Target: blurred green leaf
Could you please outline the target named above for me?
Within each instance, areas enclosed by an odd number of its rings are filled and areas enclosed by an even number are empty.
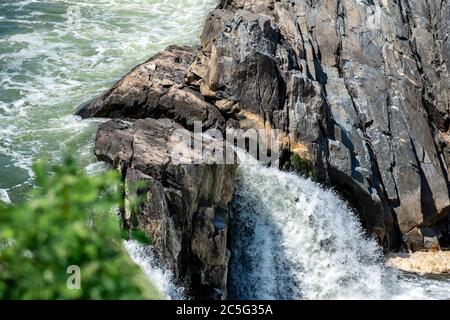
[[[68,157],[62,166],[49,169],[46,165],[39,163],[34,165],[37,187],[31,192],[29,201],[14,207],[0,204],[0,299],[155,299],[161,297],[136,265],[131,260],[124,249],[116,211],[121,199],[120,193],[121,187],[118,173],[112,171],[96,177],[89,176],[78,168],[74,160]],[[81,273],[81,290],[70,290],[67,285],[67,280],[71,274],[67,274],[67,268],[72,265],[79,266]],[[141,235],[136,236],[144,241]]]

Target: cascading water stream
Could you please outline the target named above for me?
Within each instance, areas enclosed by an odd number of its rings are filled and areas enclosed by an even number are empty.
[[[239,157],[243,163],[238,170],[236,194],[233,203],[231,224],[232,256],[230,268],[230,296],[235,299],[412,299],[430,298],[450,299],[450,279],[435,280],[412,276],[406,276],[383,266],[383,254],[375,242],[366,238],[355,215],[344,202],[334,193],[315,183],[298,176],[262,166],[243,152],[238,150]]]
[[[231,246],[232,254],[229,273],[229,293],[231,299],[245,300],[300,299],[450,299],[450,278],[433,279],[415,275],[407,275],[385,267],[383,254],[376,243],[366,237],[358,220],[350,208],[332,191],[326,190],[320,185],[296,175],[263,166],[244,152],[237,150],[241,163],[237,175],[237,184],[232,207],[231,230]],[[167,267],[160,263],[151,248],[141,245],[134,241],[126,241],[125,245],[132,258],[138,264],[167,299],[185,299],[182,288],[177,286],[172,274]]]

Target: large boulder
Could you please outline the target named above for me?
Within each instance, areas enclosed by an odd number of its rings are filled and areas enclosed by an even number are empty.
[[[186,128],[193,129],[195,122],[200,122],[205,129],[214,128],[222,129],[225,125],[225,120],[216,107],[207,102],[200,93],[188,87],[184,82],[184,77],[189,66],[193,61],[197,52],[196,48],[185,46],[171,46],[144,63],[136,67],[119,81],[109,90],[95,100],[78,110],[77,114],[84,118],[92,117],[115,118],[127,118],[138,119],[150,117],[175,119],[178,123],[183,124]]]
[[[194,135],[172,120],[147,118],[130,123],[118,120],[109,121],[100,125],[96,138],[95,153],[99,159],[109,162],[121,171],[125,184],[125,201],[123,211],[124,228],[141,230],[147,233],[154,242],[154,247],[173,270],[176,278],[181,280],[184,286],[191,289],[196,298],[208,298],[223,299],[227,297],[226,285],[229,255],[228,244],[229,204],[233,196],[236,165],[229,161],[225,163],[216,155],[208,153],[211,157],[199,163],[198,158],[204,150],[221,150],[224,142],[211,139],[203,139],[201,150],[197,151],[189,148],[189,144],[183,142],[192,140]]]

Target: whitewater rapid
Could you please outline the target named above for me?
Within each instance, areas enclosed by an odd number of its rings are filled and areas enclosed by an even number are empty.
[[[0,0],[0,183],[1,195],[6,199],[5,191],[13,204],[22,201],[27,190],[33,186],[32,163],[40,158],[57,163],[65,153],[76,154],[78,162],[87,167],[97,162],[93,153],[93,143],[99,119],[82,120],[72,115],[77,108],[99,95],[132,68],[172,44],[196,45],[207,13],[215,7],[218,0],[69,0],[47,1],[25,0]]]
[[[230,231],[232,255],[229,268],[229,298],[239,300],[337,300],[356,299],[369,300],[446,299],[450,299],[450,279],[444,277],[435,279],[417,275],[407,274],[385,267],[384,256],[376,242],[366,236],[355,214],[335,192],[300,176],[265,167],[242,151],[237,150],[241,163],[237,172],[237,184],[233,201]],[[166,299],[186,299],[183,288],[178,287],[169,268],[160,262],[152,249],[133,241],[126,241],[125,246],[130,255]]]
[[[230,298],[235,299],[281,299],[285,300],[296,299],[450,299],[450,279],[435,280],[411,275],[407,276],[384,266],[384,257],[379,247],[374,241],[367,238],[354,212],[332,191],[326,190],[320,185],[299,176],[263,166],[243,152],[237,151],[243,162],[238,169],[236,190],[232,208],[231,227],[232,255],[230,267]]]

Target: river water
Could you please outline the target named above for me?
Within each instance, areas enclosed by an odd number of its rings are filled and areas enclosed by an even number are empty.
[[[77,108],[99,94],[136,65],[171,44],[193,44],[197,43],[206,14],[216,6],[216,0],[42,0],[0,0],[0,200],[16,202],[22,200],[25,192],[32,184],[31,164],[38,159],[48,159],[55,162],[66,152],[74,153],[82,164],[92,171],[99,167],[93,156],[93,140],[98,120],[83,121],[72,115]]]
[[[0,0],[0,201],[16,203],[24,199],[24,194],[33,185],[32,162],[44,158],[56,163],[65,153],[72,153],[91,173],[101,169],[105,166],[93,157],[93,141],[97,125],[101,120],[82,120],[72,115],[76,109],[103,91],[134,66],[171,44],[196,44],[206,15],[216,4],[216,0],[77,0]],[[383,267],[382,258],[375,244],[365,239],[353,214],[334,194],[307,180],[257,165],[239,168],[237,193],[233,207],[233,254],[230,270],[230,293],[233,298],[260,299],[304,299],[367,298],[383,299],[422,298],[450,298],[450,282],[446,279],[437,280],[401,275]],[[182,297],[182,290],[176,287],[169,271],[156,261],[151,251],[133,242],[127,242],[126,247],[133,258],[167,297],[176,299]]]

